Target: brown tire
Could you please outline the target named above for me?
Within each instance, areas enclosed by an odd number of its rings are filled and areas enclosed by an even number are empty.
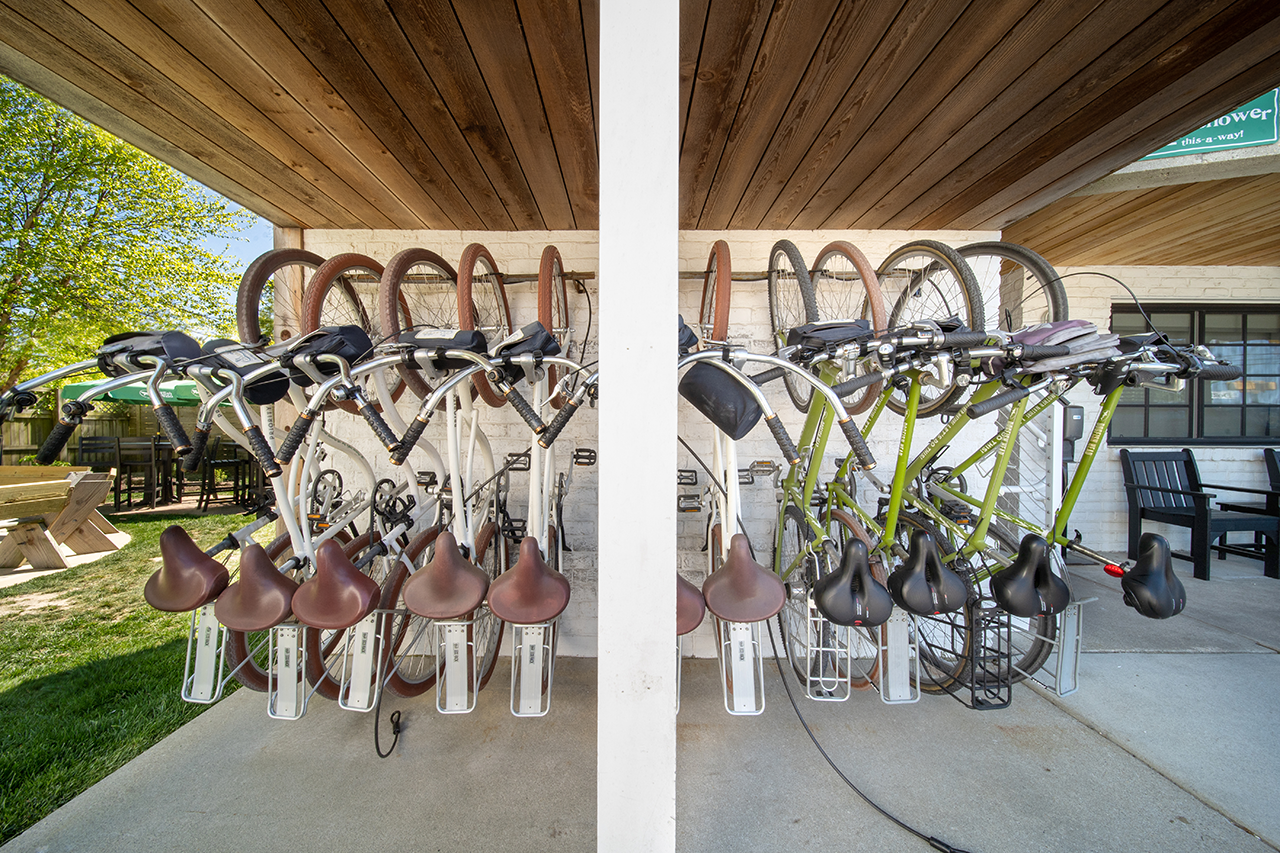
[[[874,331],[884,331],[887,327],[888,316],[875,268],[863,252],[850,242],[837,239],[822,249],[809,272],[818,308],[818,320],[866,319]],[[849,414],[858,414],[869,408],[883,390],[883,382],[877,382],[859,390],[844,401]]]
[[[703,349],[727,342],[732,281],[732,268],[729,246],[724,240],[718,240],[713,244],[704,276],[704,285],[700,306],[699,323]]]
[[[382,330],[389,341],[398,341],[401,333],[426,328],[452,329],[458,321],[457,273],[451,265],[436,253],[424,248],[415,248],[402,250],[388,262],[382,276],[378,293],[378,315]],[[421,400],[426,400],[434,389],[422,374],[408,365],[401,365],[398,369],[411,392]]]
[[[464,330],[483,330],[490,349],[511,334],[512,326],[511,316],[502,276],[488,250],[482,244],[470,244],[464,251],[460,261],[457,293],[459,329]],[[496,408],[505,404],[507,399],[493,389],[482,372],[473,376],[473,383],[480,397],[489,405]]]
[[[553,336],[560,345],[563,356],[570,358],[568,337],[570,333],[567,293],[563,275],[563,263],[556,246],[546,246],[541,256],[538,283],[538,320]],[[560,372],[556,365],[548,365],[547,370],[548,387],[553,389],[560,377]],[[565,402],[561,395],[553,394],[550,400],[552,406],[558,410]]]
[[[319,268],[324,262],[323,258],[304,249],[272,249],[256,258],[245,270],[237,293],[236,310],[237,328],[240,341],[247,344],[264,343],[261,329],[262,299],[268,284],[278,271],[290,266],[299,266],[312,270]],[[296,305],[295,309],[274,317],[275,333],[273,337],[276,342],[287,340],[293,333],[288,327],[289,323],[298,324],[302,305]]]

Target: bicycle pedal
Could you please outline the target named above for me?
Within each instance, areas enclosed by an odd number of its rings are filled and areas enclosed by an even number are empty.
[[[437,484],[437,474],[433,471],[421,471],[416,473],[416,481],[419,486],[429,490]]]
[[[750,468],[738,469],[738,481],[739,485],[751,485],[755,483],[755,477],[753,472]]]
[[[505,466],[508,471],[526,472],[530,470],[531,464],[530,455],[528,451],[517,453],[509,453],[507,456],[507,465]]]
[[[527,519],[519,518],[508,518],[506,525],[507,538],[517,542],[523,540],[527,534]]]
[[[677,486],[696,486],[698,483],[698,473],[696,469],[678,469],[677,474]]]
[[[589,448],[576,448],[572,455],[573,463],[578,466],[583,467],[587,467],[594,466],[597,461],[597,451]]]
[[[701,511],[702,507],[702,500],[700,494],[680,494],[677,499],[677,511],[680,513],[696,513]]]

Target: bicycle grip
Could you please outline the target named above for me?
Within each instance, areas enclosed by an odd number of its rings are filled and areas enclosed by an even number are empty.
[[[983,345],[989,336],[984,332],[978,331],[957,331],[943,334],[941,346],[952,347],[974,347]]]
[[[269,443],[258,426],[254,425],[245,430],[244,434],[265,474],[271,478],[279,477],[283,472],[281,465],[277,463]]]
[[[35,456],[36,463],[40,465],[48,465],[56,460],[79,423],[79,418],[69,423],[60,418]]]
[[[538,440],[539,445],[548,449],[580,406],[572,400],[568,400],[563,406]]]
[[[399,446],[400,442],[382,416],[372,403],[367,403],[360,408],[360,412],[375,434],[389,451],[393,451]]]
[[[392,450],[390,459],[393,464],[398,466],[403,464],[425,430],[427,422],[416,416],[410,423],[398,447]]]
[[[541,435],[547,428],[546,426],[527,400],[513,386],[504,396],[517,412],[533,431],[535,435]]]
[[[275,461],[282,466],[289,464],[308,434],[315,419],[302,411],[295,420],[275,456]]]
[[[1071,351],[1069,347],[1060,345],[1024,345],[1022,349],[1021,360],[1027,362],[1045,359],[1062,357],[1070,355]]]
[[[192,438],[192,444],[191,451],[182,459],[182,470],[188,473],[195,472],[199,466],[206,447],[211,428],[203,428],[198,423]]]
[[[882,380],[883,376],[878,372],[874,372],[855,377],[831,387],[838,397],[843,398],[853,392]]]
[[[192,444],[172,407],[167,404],[162,404],[153,409],[156,418],[173,448],[175,455],[180,456],[188,455],[192,449]]]
[[[765,421],[789,465],[795,465],[799,463],[800,459],[798,451],[777,414],[776,413],[771,418],[766,416]]]
[[[1016,386],[994,395],[980,402],[969,405],[966,410],[966,414],[971,418],[978,418],[1007,405],[1011,404],[1029,395],[1031,390],[1023,386]]]
[[[787,369],[780,367],[774,367],[748,378],[757,385],[762,385],[775,380],[784,376]]]
[[[862,470],[869,470],[875,467],[876,461],[874,457],[866,443],[864,438],[851,417],[845,420],[838,422],[856,457]]]
[[[1201,367],[1195,377],[1205,381],[1228,381],[1238,379],[1242,376],[1243,372],[1239,365],[1223,364],[1208,364]]]

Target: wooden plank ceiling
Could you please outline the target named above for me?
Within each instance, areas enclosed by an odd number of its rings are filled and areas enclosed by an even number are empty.
[[[681,226],[706,229],[1003,228],[1280,83],[1280,2],[1256,0],[684,0],[681,9]],[[597,226],[598,0],[0,0],[0,69],[281,225],[317,228],[588,229]]]

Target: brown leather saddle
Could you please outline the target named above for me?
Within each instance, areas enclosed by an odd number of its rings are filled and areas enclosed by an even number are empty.
[[[521,543],[516,564],[492,582],[489,591],[489,606],[493,613],[506,622],[519,625],[528,625],[547,622],[559,615],[567,606],[570,596],[569,582],[564,576],[548,567],[541,555],[536,537],[525,537]]]
[[[282,574],[274,565],[261,545],[254,543],[245,548],[241,555],[238,579],[219,596],[215,604],[215,614],[219,622],[230,629],[244,632],[265,630],[281,623],[292,614],[291,601],[299,586],[296,582]]]
[[[225,566],[205,554],[181,526],[173,525],[161,533],[159,541],[163,565],[148,580],[144,589],[144,598],[153,607],[164,612],[183,612],[197,609],[217,597],[229,584],[229,573]]]
[[[437,538],[432,559],[405,582],[402,595],[405,606],[418,615],[439,620],[457,619],[471,612],[480,606],[489,587],[489,578],[485,572],[462,555],[453,534],[445,531]]]
[[[676,626],[677,636],[686,634],[696,629],[701,623],[705,615],[706,604],[701,591],[695,586],[681,576],[677,575]]]
[[[728,556],[722,566],[711,574],[703,584],[702,592],[708,609],[722,620],[734,622],[756,622],[771,618],[780,611],[785,601],[785,586],[778,576],[760,566],[752,557],[747,537],[739,532],[731,538]]]
[[[336,630],[351,627],[373,611],[379,602],[380,589],[377,583],[357,569],[335,541],[327,539],[316,551],[316,570],[315,575],[300,586],[292,599],[292,610],[297,619],[304,624],[315,628]]]

